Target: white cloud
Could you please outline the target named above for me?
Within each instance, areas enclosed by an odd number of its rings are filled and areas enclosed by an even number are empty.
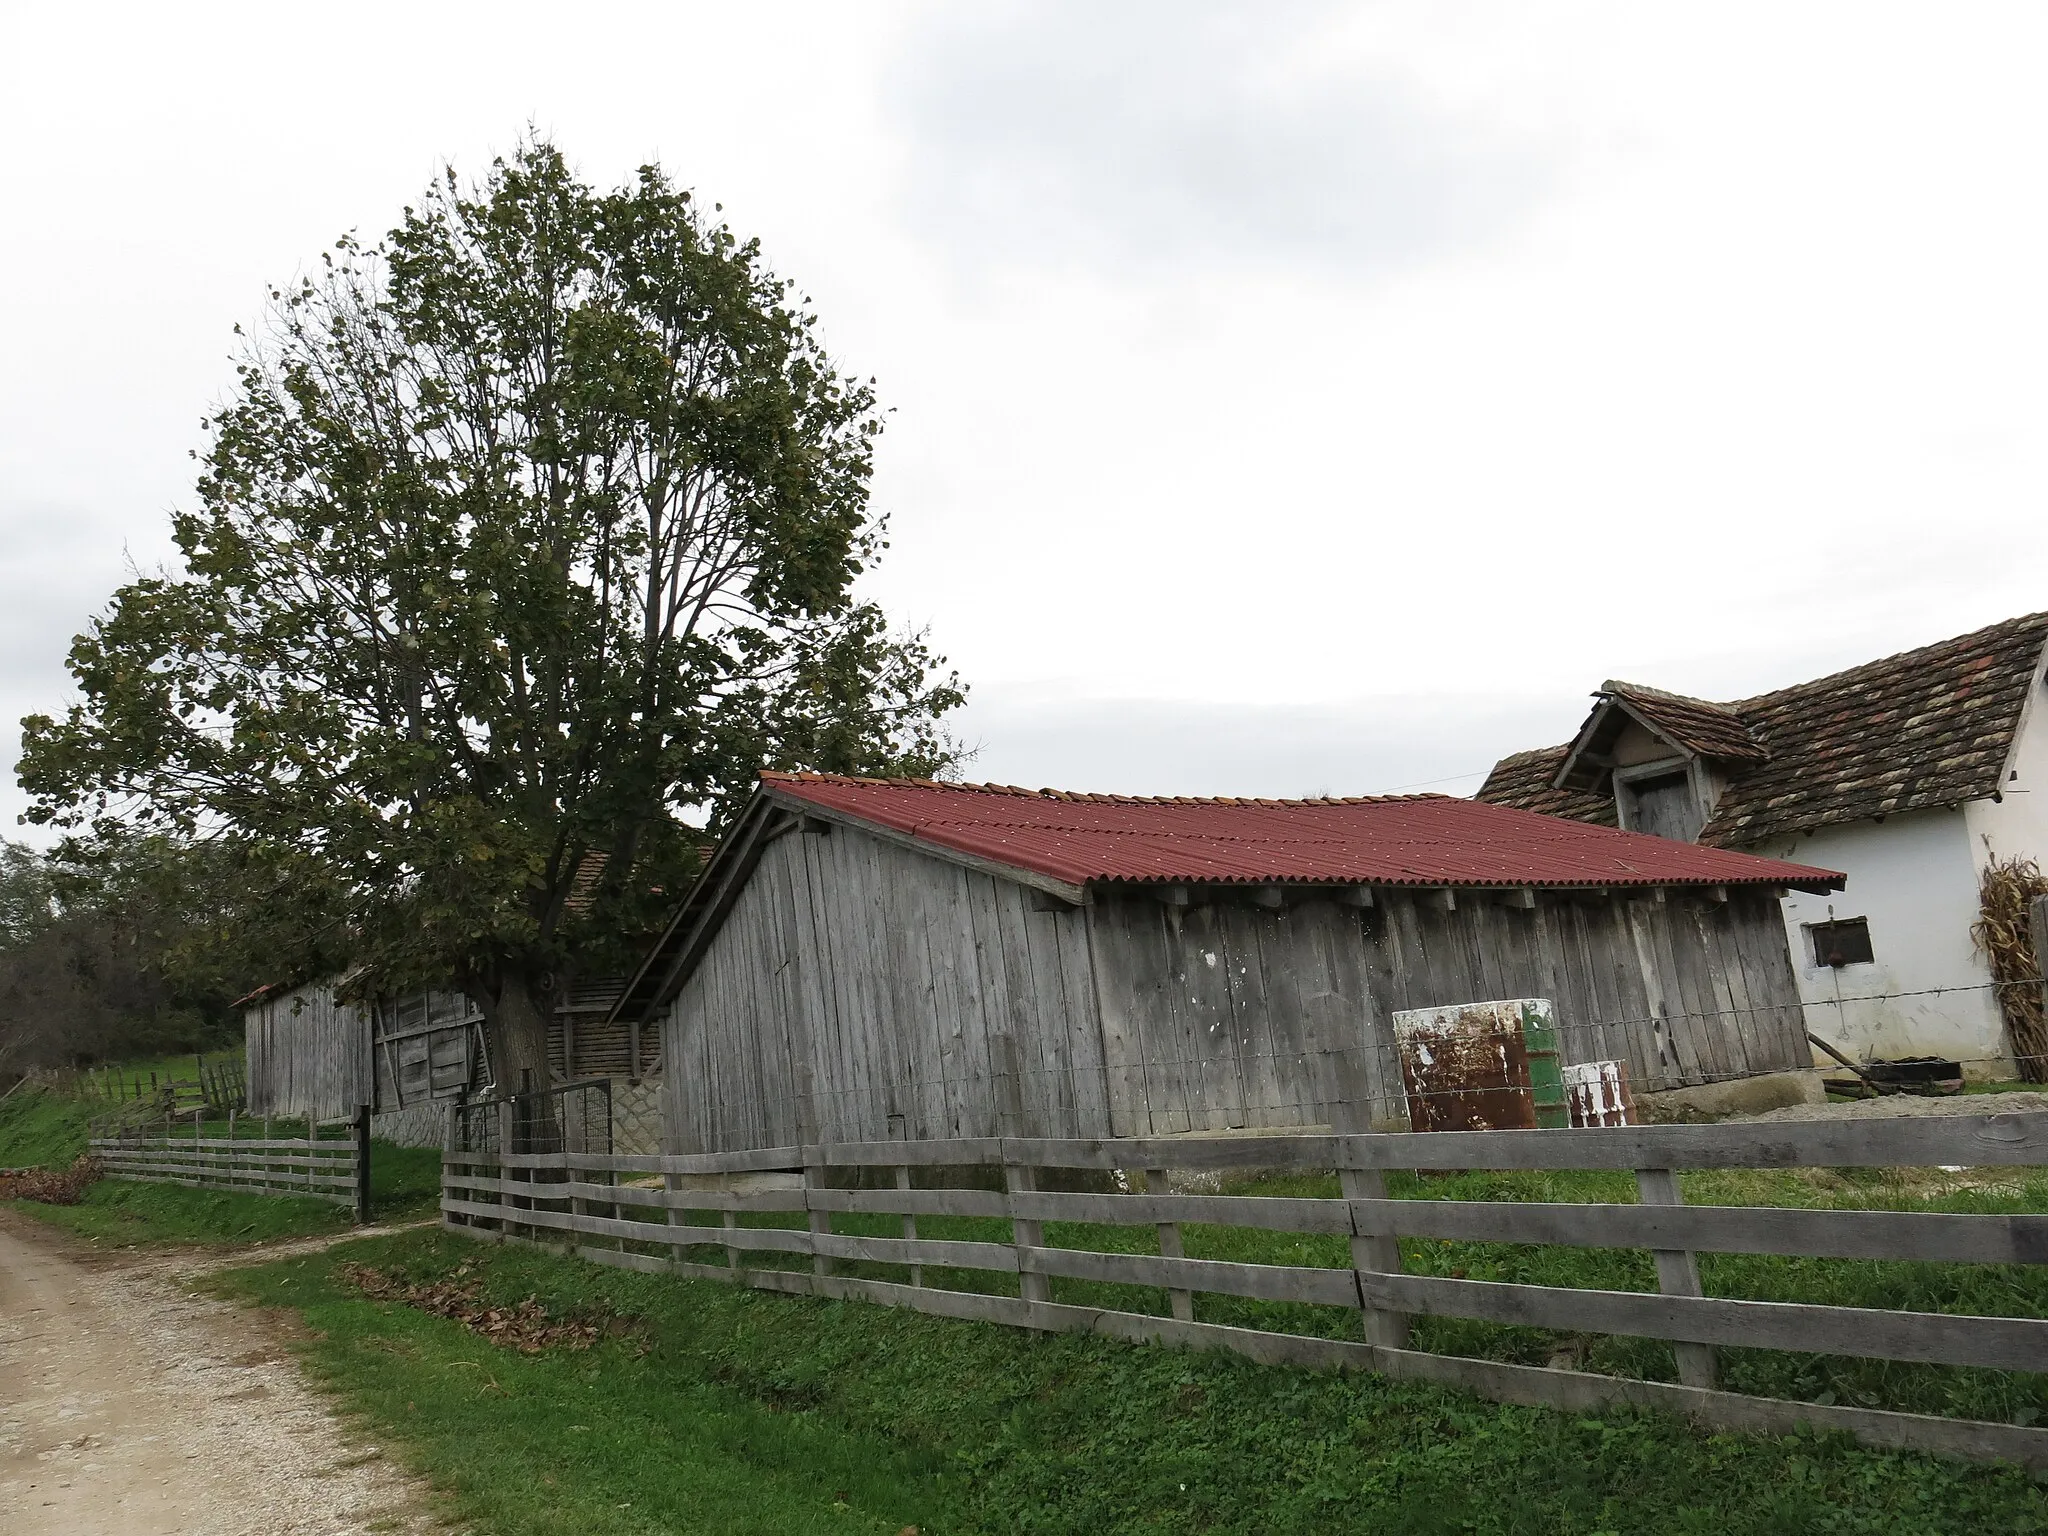
[[[1734,698],[2048,604],[2048,204],[2048,98],[2036,81],[2048,20],[2036,7],[1297,4],[1276,6],[842,4],[501,6],[484,13],[365,0],[349,18],[287,8],[16,7],[0,12],[0,196],[11,213],[0,276],[0,706],[60,707],[64,647],[136,558],[160,558],[168,509],[187,495],[197,420],[229,379],[230,327],[343,228],[382,229],[447,155],[472,168],[535,122],[602,181],[653,157],[725,208],[814,299],[834,351],[896,407],[875,486],[896,542],[871,590],[934,638],[979,689],[968,729],[987,743],[977,774],[1096,788],[1374,789],[1481,768],[1494,751],[1563,739],[1604,676]]]
[[[1303,265],[1350,275],[1414,263],[1482,239],[1517,218],[1538,199],[1553,172],[1544,146],[1508,137],[1479,112],[1454,110],[1394,57],[1358,57],[1340,46],[1347,7],[1293,2],[1259,7],[1163,0],[1107,6],[1069,0],[1051,5],[958,8],[911,40],[892,91],[909,149],[908,196],[917,224],[961,260],[1109,267],[1151,278],[1184,279],[1192,268]]]
[[[1303,797],[1411,792],[1469,794],[1500,756],[1571,735],[1585,702],[1567,695],[1537,699],[1480,695],[1441,698],[1390,696],[1333,700],[1318,706],[1224,704],[1200,699],[1077,699],[1071,690],[1042,685],[1028,688],[986,688],[975,697],[960,724],[964,740],[980,748],[962,770],[969,780],[1072,790],[1139,794]]]

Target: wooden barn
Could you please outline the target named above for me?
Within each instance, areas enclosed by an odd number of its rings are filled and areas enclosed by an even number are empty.
[[[660,1028],[668,1149],[714,1151],[818,1141],[997,1135],[1103,1137],[1346,1123],[1407,1124],[1390,1016],[1402,1010],[1521,996],[1553,999],[1563,1061],[1624,1060],[1637,1089],[1653,1090],[1811,1066],[1777,898],[1779,889],[1836,890],[1842,877],[1827,871],[1442,796],[1292,801],[1149,799],[937,783],[769,774],[612,1013]]]
[[[293,987],[267,987],[243,999],[249,1109],[252,1113],[339,1119],[367,1102],[379,1118],[381,1133],[427,1145],[438,1139],[441,1103],[459,1095],[480,1096],[494,1086],[479,1008],[461,991],[433,990],[381,997],[373,1003],[353,1004],[338,1001],[333,981]],[[607,1021],[621,990],[617,977],[574,986],[558,1000],[549,1035],[550,1075],[556,1082],[609,1077],[633,1085],[660,1072],[656,1042],[634,1023]]]

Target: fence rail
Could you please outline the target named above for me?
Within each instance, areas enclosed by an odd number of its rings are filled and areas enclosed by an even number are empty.
[[[1729,1346],[2048,1372],[2048,1319],[1884,1310],[1703,1296],[1694,1255],[1704,1252],[2014,1265],[2048,1264],[2048,1216],[1683,1205],[1675,1169],[1965,1165],[2015,1167],[2048,1164],[2048,1114],[1780,1124],[1629,1127],[1461,1133],[1163,1138],[1127,1141],[1060,1141],[1014,1138],[825,1145],[718,1154],[630,1157],[588,1152],[512,1152],[463,1145],[452,1120],[442,1179],[444,1224],[473,1236],[559,1246],[593,1261],[1056,1331],[1078,1330],[1241,1352],[1256,1359],[1441,1380],[1505,1400],[1579,1409],[1618,1402],[1672,1409],[1715,1428],[1785,1432],[1799,1425],[1846,1431],[1867,1443],[2048,1469],[2048,1429],[1747,1396],[1716,1388],[1714,1349]],[[1408,1321],[1419,1315],[1666,1340],[1676,1355],[1679,1385],[1430,1353],[1410,1347]],[[1657,1292],[1610,1291],[1401,1273],[1399,1237],[1650,1250],[1657,1257]],[[1610,1169],[1635,1172],[1639,1204],[1387,1199],[1388,1170]],[[1183,1223],[1350,1237],[1350,1267],[1187,1258],[1180,1250]],[[1195,1293],[1316,1304],[1362,1315],[1364,1342],[1194,1321]],[[1345,1178],[1342,1198],[1165,1193],[1165,1171],[1337,1170]],[[1164,1289],[1171,1316],[1052,1300],[1053,1278]],[[1156,1229],[1158,1253],[1114,1252],[1046,1243],[1046,1221]],[[1009,1242],[919,1236],[919,1217],[1005,1218]],[[1116,1170],[1131,1194],[1039,1189],[1044,1170]],[[900,1217],[901,1237],[835,1232],[840,1213]],[[934,1270],[998,1276],[999,1293],[931,1284]],[[844,1261],[909,1267],[908,1282],[836,1273]],[[738,1226],[743,1212],[804,1216],[806,1226]],[[767,1267],[748,1258],[776,1255],[811,1259],[810,1269]]]
[[[136,1132],[90,1138],[90,1149],[110,1177],[252,1193],[319,1198],[354,1207],[359,1221],[369,1221],[371,1161],[366,1113],[326,1125],[344,1130],[344,1136],[320,1138],[321,1123],[310,1124],[305,1138],[273,1138],[266,1121],[255,1138],[235,1135],[235,1118],[229,1117],[227,1136],[206,1135],[204,1121],[195,1115],[190,1134],[179,1134],[167,1123],[161,1135]]]

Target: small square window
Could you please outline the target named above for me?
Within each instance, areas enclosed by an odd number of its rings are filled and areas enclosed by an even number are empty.
[[[1811,944],[1814,963],[1819,966],[1839,968],[1848,965],[1872,962],[1874,958],[1867,918],[1854,918],[1806,925]]]

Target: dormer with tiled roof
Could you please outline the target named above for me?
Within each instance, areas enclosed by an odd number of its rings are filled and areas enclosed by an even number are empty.
[[[1721,704],[1620,681],[1605,682],[1579,735],[1565,745],[1515,754],[1498,762],[1477,797],[1483,801],[1723,846],[1751,846],[1786,833],[1999,797],[2033,688],[2041,686],[2048,614],[2034,614],[1754,698]]]

